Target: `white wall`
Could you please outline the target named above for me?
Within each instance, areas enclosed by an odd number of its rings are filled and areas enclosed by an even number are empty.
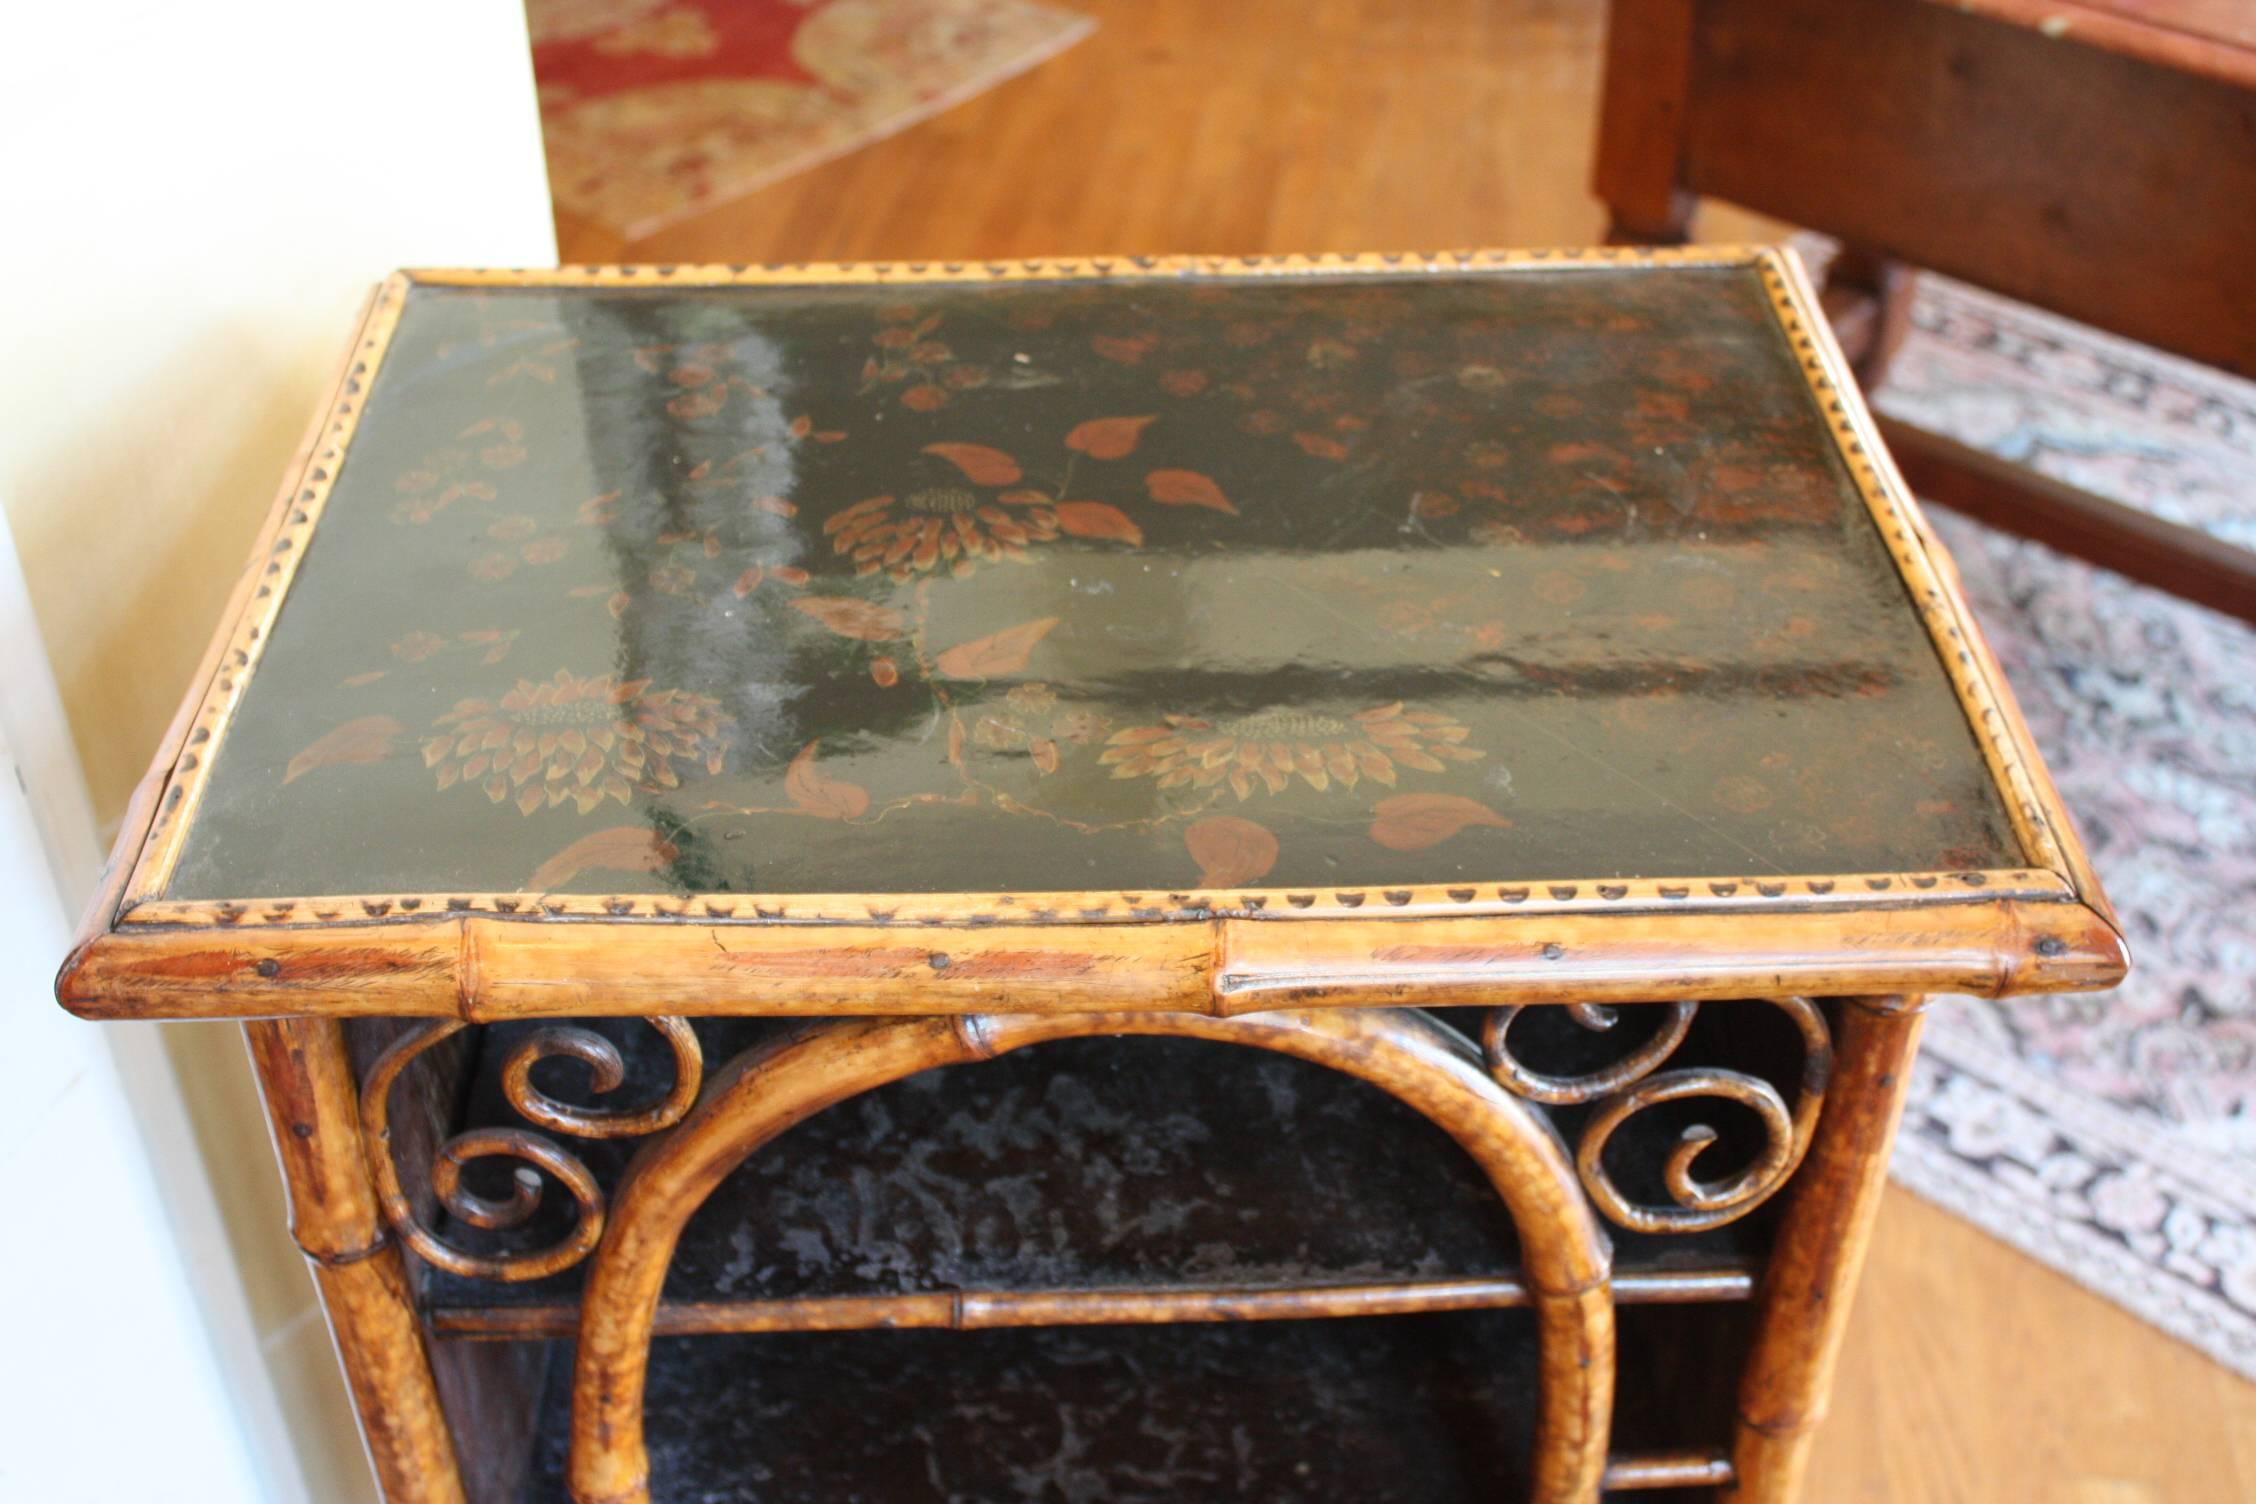
[[[0,806],[0,1028],[11,1070],[0,1140],[0,1199],[13,1224],[0,1243],[0,1347],[10,1358],[0,1498],[354,1501],[372,1496],[309,1280],[285,1234],[272,1160],[235,1029],[215,1024],[103,1032],[60,1016],[45,989],[88,884],[93,825],[105,843],[174,708],[368,285],[399,264],[552,264],[554,251],[523,14],[517,0],[204,0],[126,0],[11,10],[0,56],[0,432],[0,513],[12,528],[52,685],[20,619],[0,640],[0,738],[27,772]],[[42,862],[24,834],[35,807],[46,813]]]
[[[62,892],[90,887],[99,864],[91,814],[38,646],[5,522],[0,520],[0,650],[13,667],[0,691],[0,987],[11,1001],[7,1032],[12,1089],[0,1094],[0,1200],[16,1226],[4,1254],[6,1364],[0,1366],[0,1414],[10,1415],[10,1444],[0,1448],[0,1498],[75,1503],[174,1496],[179,1479],[196,1480],[194,1497],[216,1500],[307,1495],[245,1322],[232,1321],[239,1360],[249,1348],[248,1372],[230,1381],[219,1326],[197,1295],[174,1209],[211,1231],[212,1209],[199,1163],[149,1153],[145,1138],[185,1140],[184,1118],[152,1025],[127,1025],[104,1034],[37,1002],[71,930]],[[264,1468],[254,1436],[263,1431],[274,1465]],[[167,1169],[186,1176],[160,1192]]]
[[[179,693],[367,287],[404,263],[551,264],[554,253],[525,26],[518,0],[202,0],[12,8],[0,60],[0,198],[10,229],[0,240],[0,488],[100,816],[115,819]]]

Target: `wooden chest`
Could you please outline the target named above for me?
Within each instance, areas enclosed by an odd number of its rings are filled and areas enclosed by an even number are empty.
[[[407,273],[380,289],[127,829],[58,995],[88,1018],[246,1018],[285,1170],[385,1489],[399,1499],[1539,1499],[1791,1495],[1836,1349],[1927,993],[2099,988],[2122,976],[2123,944],[1942,556],[1887,462],[1790,256],[1711,249],[1321,259]]]

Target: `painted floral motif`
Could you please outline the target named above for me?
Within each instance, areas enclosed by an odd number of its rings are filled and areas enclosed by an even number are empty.
[[[945,316],[936,313],[922,317],[914,305],[892,304],[879,309],[880,328],[873,338],[874,353],[867,358],[862,373],[863,392],[882,386],[899,386],[901,404],[915,412],[932,412],[948,405],[956,393],[986,386],[992,377],[985,365],[959,359],[949,345],[937,336]]]
[[[512,798],[523,814],[569,802],[584,815],[607,797],[624,806],[635,788],[673,789],[680,784],[673,762],[682,758],[717,776],[728,754],[719,702],[709,696],[673,689],[651,691],[648,680],[619,681],[613,676],[581,678],[562,668],[550,682],[521,681],[497,701],[467,698],[436,720],[445,730],[423,742],[423,763],[437,770],[438,788],[477,782],[495,804]]]
[[[1099,760],[1113,767],[1113,778],[1155,777],[1162,788],[1212,787],[1225,782],[1241,801],[1251,798],[1258,783],[1273,794],[1283,793],[1295,777],[1320,793],[1336,782],[1351,790],[1364,778],[1392,787],[1398,782],[1397,766],[1435,773],[1446,772],[1444,761],[1478,760],[1484,753],[1462,745],[1470,732],[1444,712],[1407,708],[1398,702],[1344,717],[1287,706],[1268,707],[1247,715],[1211,720],[1181,715],[1167,715],[1163,724],[1132,727],[1113,734]]]
[[[1636,372],[1635,385],[1594,402],[1576,390],[1593,348],[1650,333],[1649,314],[1622,305],[1578,308],[1561,327],[1531,338],[1509,318],[1479,313],[1453,321],[1450,340],[1407,348],[1394,336],[1408,303],[1399,288],[1328,289],[1321,305],[1283,302],[1259,314],[1155,324],[1129,307],[1091,308],[1088,351],[1099,360],[1131,369],[1186,406],[1225,413],[1238,433],[1291,445],[1309,457],[1348,469],[1388,462],[1395,503],[1421,524],[1452,523],[1475,541],[1501,545],[1608,531],[1623,518],[1697,517],[1702,524],[1810,523],[1834,506],[1833,481],[1800,454],[1801,415],[1780,414],[1723,431],[1714,418],[1724,403],[1713,360],[1684,346],[1655,350]],[[1417,430],[1417,454],[1387,456],[1374,439],[1390,426]],[[1550,504],[1563,490],[1583,493],[1601,505],[1565,510]],[[1377,381],[1390,387],[1383,415],[1373,413],[1369,392]],[[1516,347],[1509,361],[1487,353],[1502,343]]]
[[[850,554],[859,575],[884,573],[901,582],[945,564],[957,578],[971,574],[980,560],[1026,563],[1028,548],[1060,537],[1056,512],[1042,493],[1028,490],[1003,491],[986,497],[962,485],[937,485],[901,496],[882,495],[859,502],[835,515],[825,524],[836,554]]]
[[[1887,567],[1875,539],[1859,543],[1800,388],[1769,345],[1724,336],[1769,316],[1752,278],[1731,297],[1684,299],[1669,280],[1514,280],[1077,283],[694,294],[618,289],[513,298],[419,291],[390,356],[430,383],[368,415],[283,637],[321,630],[316,699],[270,654],[260,674],[296,707],[268,766],[271,792],[307,752],[291,791],[354,789],[383,838],[360,842],[359,882],[372,847],[408,869],[433,850],[508,844],[504,885],[597,827],[639,825],[673,848],[664,884],[843,892],[879,870],[910,880],[1053,888],[1487,877],[1526,861],[1551,872],[1656,865],[1698,846],[1718,871],[1755,859],[1792,871],[1883,870],[1904,847],[1976,865],[1994,846],[1976,761],[1915,619],[1835,635],[1829,610]],[[1794,706],[1792,761],[1773,765],[1728,729],[1745,702]],[[1655,810],[1650,821],[1572,822],[1543,817],[1603,799]],[[628,842],[585,872],[655,872]],[[1738,496],[1789,498],[1778,515],[1739,507]]]
[[[992,750],[1026,752],[1042,774],[1054,773],[1059,766],[1060,744],[1083,745],[1096,741],[1109,723],[1107,716],[1089,707],[1063,703],[1054,687],[1038,680],[1013,687],[998,706],[977,716],[971,733],[976,744]]]
[[[428,452],[420,463],[394,477],[394,489],[399,498],[392,510],[392,521],[412,525],[428,524],[453,503],[465,499],[492,501],[499,493],[488,475],[518,467],[527,459],[523,425],[515,419],[488,417],[466,426],[457,436],[457,442]]]
[[[392,657],[404,664],[421,664],[457,648],[478,651],[481,662],[488,665],[498,664],[506,658],[520,635],[521,628],[468,630],[460,632],[452,639],[421,629],[412,630],[391,644],[389,650]]]
[[[1120,509],[1101,502],[1063,500],[1019,484],[1025,477],[1018,461],[1003,451],[980,444],[955,442],[926,445],[923,452],[950,464],[968,485],[949,480],[897,495],[880,495],[849,505],[823,524],[835,554],[850,555],[858,576],[884,573],[902,583],[945,564],[956,578],[972,574],[981,560],[1028,563],[1027,549],[1065,535],[1142,545],[1143,531]],[[1084,422],[1066,437],[1066,448],[1097,458],[1119,458],[1133,450],[1146,418]]]
[[[526,316],[525,304],[504,294],[474,294],[472,327],[462,335],[440,341],[434,348],[434,357],[443,363],[469,359],[484,369],[484,385],[489,388],[527,381],[553,386],[556,381],[561,360],[580,345],[555,318]]]

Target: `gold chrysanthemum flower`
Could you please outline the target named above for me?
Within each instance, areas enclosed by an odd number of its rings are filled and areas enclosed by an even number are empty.
[[[1113,734],[1100,758],[1119,779],[1154,776],[1161,787],[1210,787],[1226,781],[1241,801],[1250,798],[1257,784],[1281,794],[1296,776],[1317,792],[1336,782],[1351,788],[1364,778],[1395,786],[1398,766],[1429,772],[1445,772],[1445,762],[1478,760],[1484,753],[1463,745],[1470,732],[1445,713],[1395,704],[1339,716],[1287,706],[1270,707],[1243,716],[1214,720],[1169,714],[1163,724],[1132,727]]]
[[[826,520],[824,527],[833,538],[834,553],[851,555],[861,576],[885,572],[900,582],[944,564],[958,577],[971,573],[979,560],[1025,562],[1028,547],[1055,540],[1060,534],[1058,514],[1049,497],[1033,490],[1004,490],[987,497],[966,485],[937,485],[901,496],[883,495],[855,503]]]
[[[425,766],[437,769],[437,788],[478,782],[493,803],[512,798],[523,814],[571,801],[581,814],[593,810],[606,796],[626,805],[634,788],[669,789],[679,785],[674,759],[689,759],[718,775],[727,753],[719,734],[725,717],[713,697],[680,690],[650,690],[647,678],[622,682],[613,677],[579,677],[561,668],[551,681],[521,680],[497,701],[465,698],[435,723],[444,729],[423,744]]]

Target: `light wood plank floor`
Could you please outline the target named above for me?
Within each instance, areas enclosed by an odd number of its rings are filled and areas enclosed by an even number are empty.
[[[1069,0],[1101,21],[1097,35],[1057,60],[934,121],[631,247],[564,225],[568,258],[701,261],[940,258],[1063,254],[1418,249],[1483,244],[1576,244],[1599,238],[1604,216],[1587,192],[1603,11],[1588,0]],[[2215,1504],[2256,1499],[2256,1388],[1947,1214],[1893,1191],[1882,1221],[1810,1489],[1812,1504]],[[1779,227],[1713,208],[1700,228],[1709,239],[1772,238]]]

